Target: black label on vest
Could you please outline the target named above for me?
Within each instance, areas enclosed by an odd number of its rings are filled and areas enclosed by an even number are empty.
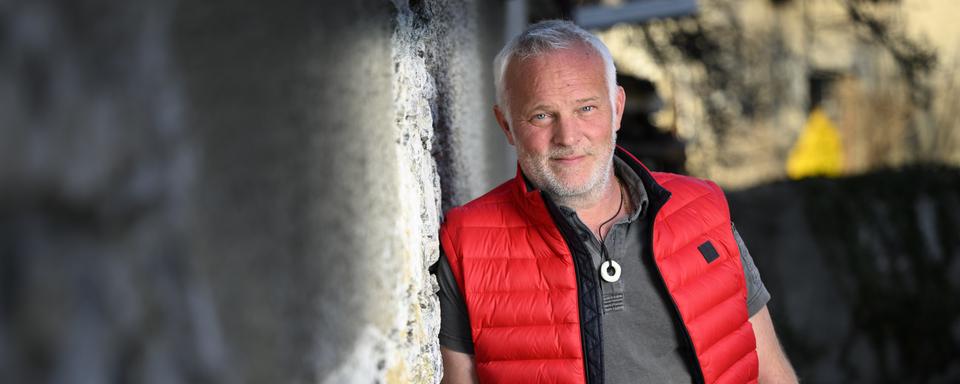
[[[706,241],[697,248],[703,256],[707,263],[710,263],[715,260],[720,256],[710,241]]]

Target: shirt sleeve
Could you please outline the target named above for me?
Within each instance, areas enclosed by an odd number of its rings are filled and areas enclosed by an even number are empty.
[[[441,248],[439,260],[430,269],[436,276],[439,287],[438,295],[441,315],[441,325],[439,335],[439,341],[440,345],[455,351],[469,354],[473,354],[474,350],[468,314],[465,303],[462,297],[446,256]]]
[[[749,316],[751,317],[762,309],[767,303],[770,300],[771,296],[762,281],[758,270],[743,240],[733,224],[732,226],[733,235],[738,246],[747,286],[748,295],[747,302]]]

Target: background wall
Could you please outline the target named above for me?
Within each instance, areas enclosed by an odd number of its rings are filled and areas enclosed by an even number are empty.
[[[715,180],[727,187],[741,189],[788,177],[787,167],[815,107],[831,120],[839,144],[839,174],[851,175],[921,163],[960,165],[960,119],[952,108],[958,89],[960,61],[960,26],[940,21],[939,16],[960,13],[960,3],[949,0],[840,1],[830,0],[700,0],[696,15],[619,24],[597,32],[610,47],[621,73],[652,81],[665,104],[652,118],[661,130],[673,133],[687,145],[687,169],[693,174]]]
[[[773,298],[769,305],[780,338],[802,380],[813,383],[861,382],[868,383],[951,383],[960,377],[960,306],[960,196],[960,169],[943,167],[912,167],[838,179],[819,178],[768,184],[728,194],[736,229],[742,234]]]
[[[127,2],[31,0],[0,3],[0,378],[14,383],[193,382],[438,382],[437,305],[427,267],[436,260],[440,208],[475,196],[503,174],[503,164],[483,161],[497,132],[489,114],[490,75],[487,57],[501,42],[502,4],[480,9],[472,1],[226,1],[176,2],[145,0]]]

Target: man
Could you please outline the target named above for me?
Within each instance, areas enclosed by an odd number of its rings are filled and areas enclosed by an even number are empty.
[[[450,210],[441,229],[442,254],[435,270],[439,281],[442,318],[440,339],[445,383],[494,382],[543,383],[690,383],[796,382],[796,378],[779,345],[765,304],[769,299],[751,259],[731,224],[724,195],[714,183],[683,176],[650,172],[629,154],[614,147],[626,98],[623,89],[615,84],[615,67],[608,50],[596,37],[567,21],[540,22],[509,42],[495,59],[496,117],[509,143],[516,148],[519,165],[518,176],[464,206]]]

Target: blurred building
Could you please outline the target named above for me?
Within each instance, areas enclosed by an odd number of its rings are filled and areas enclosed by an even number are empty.
[[[856,174],[875,169],[919,163],[960,164],[960,118],[952,106],[958,91],[960,26],[944,18],[960,12],[960,4],[949,0],[859,1],[779,0],[701,0],[696,16],[659,19],[640,24],[621,24],[599,32],[613,51],[621,72],[654,82],[666,105],[656,117],[656,125],[676,132],[687,145],[687,169],[693,174],[712,178],[729,187],[744,187],[785,177],[786,156],[795,145],[813,106],[818,105],[837,126],[843,146],[843,174]]]

